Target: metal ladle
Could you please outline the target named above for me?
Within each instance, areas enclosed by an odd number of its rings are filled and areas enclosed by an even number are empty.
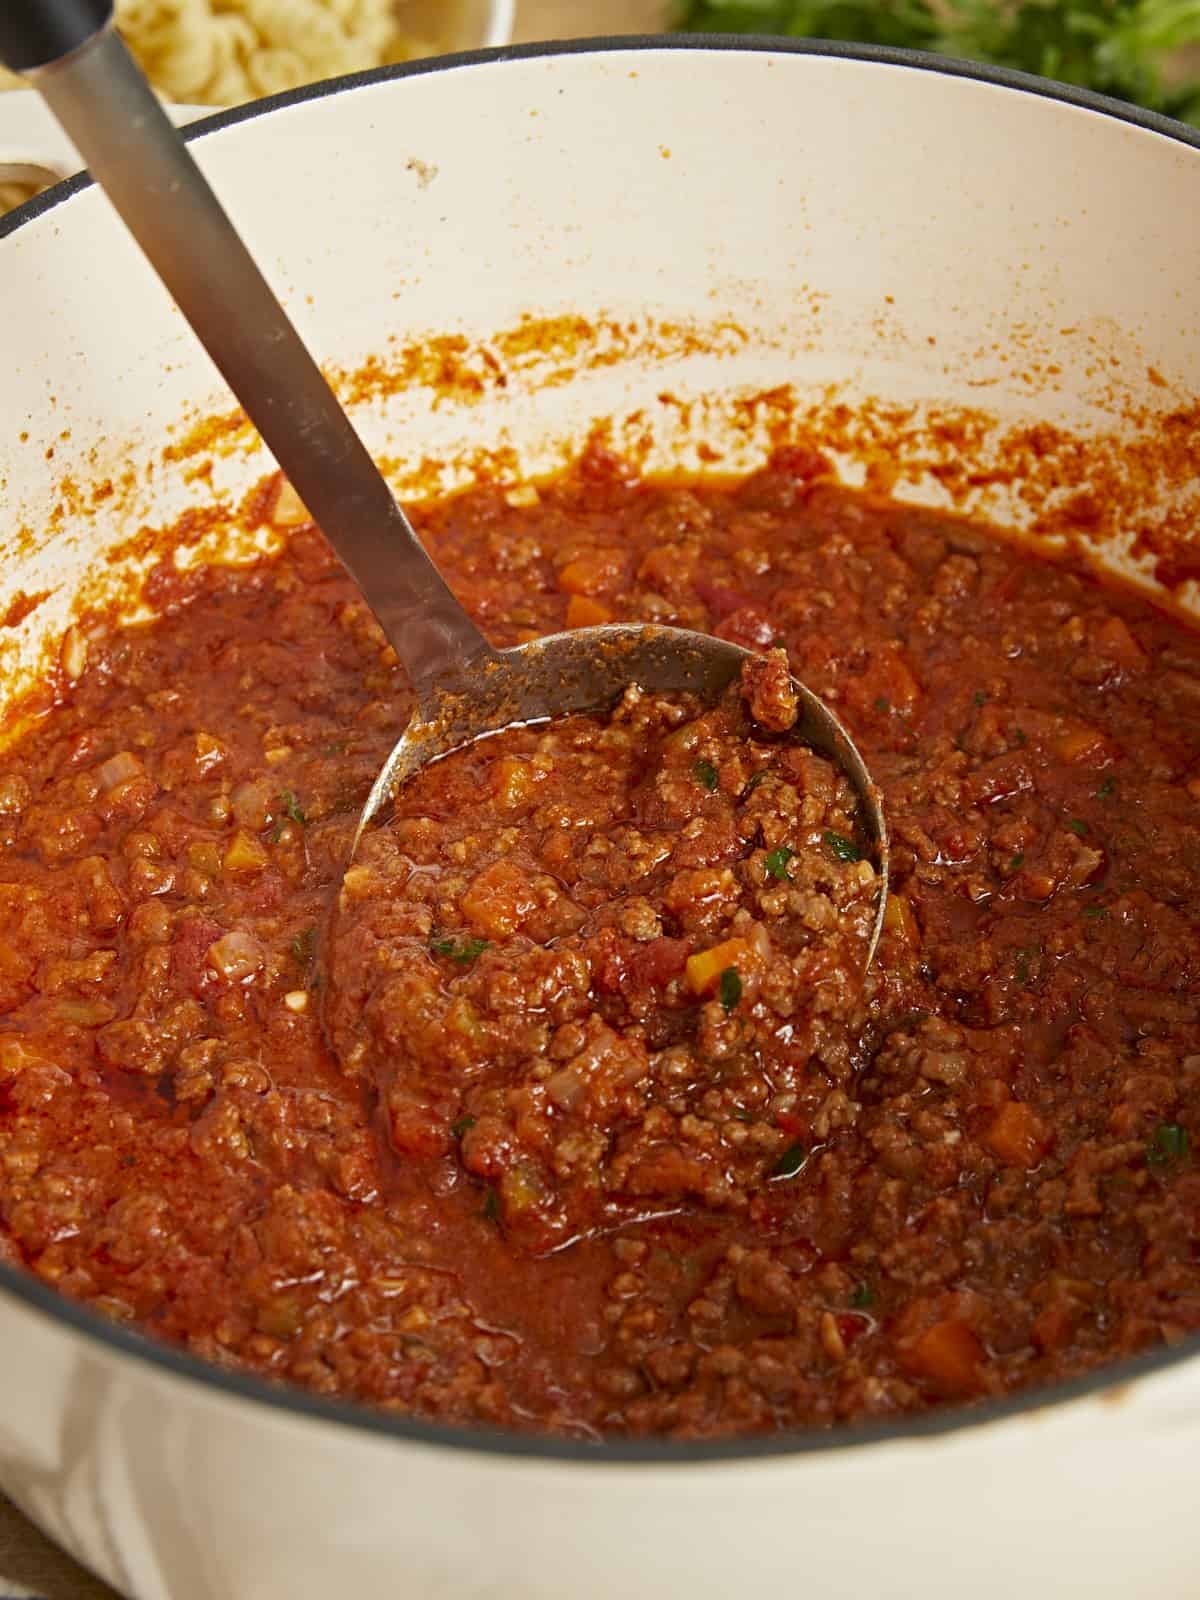
[[[736,677],[750,652],[700,633],[649,625],[614,625],[573,630],[500,651],[492,647],[460,605],[429,558],[332,391],[112,25],[112,0],[4,0],[0,7],[0,60],[27,76],[71,138],[368,603],[411,680],[418,711],[381,770],[365,805],[354,844],[403,780],[437,756],[500,728],[613,705],[630,682],[652,691],[690,691],[712,700]],[[860,802],[880,875],[880,893],[867,959],[871,960],[883,923],[889,845],[879,793],[847,731],[819,698],[797,683],[801,712],[793,737],[828,756],[848,775]]]

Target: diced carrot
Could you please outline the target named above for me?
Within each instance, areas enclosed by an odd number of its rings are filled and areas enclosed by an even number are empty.
[[[525,918],[537,906],[537,897],[526,873],[509,861],[501,860],[494,863],[477,876],[462,897],[461,908],[464,915],[477,930],[488,938],[505,938],[518,929]]]
[[[909,1347],[903,1363],[913,1375],[924,1378],[953,1393],[960,1394],[971,1393],[980,1387],[983,1350],[977,1337],[966,1323],[956,1318],[948,1318],[934,1324]]]
[[[1104,745],[1104,735],[1097,729],[1084,725],[1077,725],[1062,734],[1054,743],[1054,750],[1059,759],[1072,763],[1081,761],[1100,753]]]
[[[750,947],[746,940],[734,938],[689,957],[686,963],[686,975],[689,986],[694,994],[700,995],[715,988],[722,972],[729,968],[745,964],[750,954]]]
[[[697,542],[685,541],[652,547],[643,558],[637,570],[637,578],[652,588],[665,594],[674,594],[690,585],[694,570],[701,557],[701,547]]]
[[[607,606],[582,594],[572,593],[568,602],[566,613],[566,623],[569,628],[578,628],[603,625],[613,620],[613,614]]]
[[[246,830],[238,828],[225,853],[222,864],[225,871],[231,873],[251,873],[263,870],[269,862],[268,852],[260,841]]]
[[[1136,666],[1145,660],[1144,653],[1125,622],[1119,617],[1114,615],[1107,617],[1097,630],[1096,643],[1099,649],[1112,660]]]
[[[507,808],[514,808],[527,800],[537,786],[547,776],[546,772],[529,761],[514,757],[503,757],[493,769],[493,785],[495,796],[499,803]]]
[[[1050,1140],[1049,1132],[1042,1121],[1026,1103],[1011,1101],[1001,1107],[992,1120],[985,1136],[985,1143],[1000,1160],[1010,1165],[1031,1168],[1038,1164],[1048,1147]]]
[[[884,925],[886,930],[910,945],[915,945],[919,939],[919,932],[914,914],[908,900],[902,895],[894,893],[888,897],[884,912]]]
[[[624,560],[618,552],[601,550],[580,556],[566,564],[559,572],[557,578],[559,587],[564,593],[591,596],[604,588],[619,574]]]

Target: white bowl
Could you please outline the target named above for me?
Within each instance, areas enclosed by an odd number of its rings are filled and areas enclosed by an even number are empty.
[[[320,358],[350,365],[438,332],[461,336],[458,358],[480,376],[469,394],[403,386],[355,412],[370,447],[404,465],[436,457],[459,482],[481,445],[505,446],[521,470],[547,470],[607,416],[620,439],[647,439],[650,466],[695,461],[698,442],[721,443],[729,467],[747,467],[767,449],[772,413],[732,402],[786,383],[815,417],[874,398],[924,415],[969,405],[979,424],[970,452],[985,452],[1008,425],[1048,421],[1118,460],[1174,409],[1185,429],[1200,388],[1200,142],[1193,131],[1065,89],[886,51],[669,41],[529,49],[378,74],[213,117],[193,147]],[[574,1444],[456,1432],[267,1387],[116,1328],[27,1275],[0,1266],[0,1486],[78,1558],[137,1600],[325,1600],[332,1594],[429,1600],[725,1600],[741,1592],[992,1600],[1018,1595],[1187,1600],[1196,1593],[1193,1472],[1200,1441],[1200,1367],[1193,1344],[1165,1349],[1053,1392],[847,1431],[700,1446]],[[80,586],[111,573],[105,554],[141,524],[167,525],[200,491],[158,458],[191,415],[228,410],[229,397],[95,189],[79,178],[0,222],[0,430],[5,514],[0,530],[0,611],[18,591],[55,593],[5,636],[8,690],[37,681]],[[270,467],[260,451],[217,456],[202,492],[241,492]],[[985,482],[967,484],[964,508],[1028,522],[1037,505]],[[897,443],[901,494],[944,505],[946,480]],[[1187,459],[1159,488],[1195,507]],[[111,473],[119,492],[93,501],[77,488]],[[73,493],[74,513],[59,527],[47,510]],[[504,340],[525,313],[553,320]]]

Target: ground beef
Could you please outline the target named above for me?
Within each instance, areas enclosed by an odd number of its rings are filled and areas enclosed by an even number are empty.
[[[740,486],[653,485],[596,452],[561,483],[521,494],[487,486],[427,510],[419,526],[443,572],[499,645],[607,617],[705,628],[760,653],[750,692],[759,729],[740,753],[669,739],[704,716],[646,723],[667,792],[639,790],[635,701],[593,730],[603,781],[582,778],[590,741],[532,729],[472,755],[440,801],[415,789],[361,864],[391,881],[359,906],[383,967],[359,1016],[338,1017],[322,937],[369,781],[403,727],[411,700],[378,627],[311,528],[294,526],[283,554],[240,569],[178,571],[169,559],[151,577],[162,619],[118,630],[76,631],[60,702],[0,757],[0,1254],[106,1314],[210,1360],[400,1412],[593,1437],[668,1433],[683,1438],[827,1425],[970,1401],[1085,1372],[1200,1326],[1200,640],[1134,597],[984,531],[838,487],[813,451],[784,452]],[[790,715],[780,650],[845,719],[883,791],[894,844],[886,930],[864,991],[837,987],[839,921],[855,881],[854,820],[827,764],[778,733]],[[718,990],[689,993],[687,963],[750,925],[767,931],[770,959],[747,937]]]
[[[803,745],[769,737],[794,725],[797,711],[783,651],[752,659],[718,705],[630,688],[614,712],[501,732],[433,765],[399,792],[383,825],[368,832],[342,887],[329,956],[328,1032],[341,1065],[377,1093],[392,1149],[412,1161],[458,1154],[464,1169],[481,1182],[509,1242],[537,1252],[689,1205],[744,1214],[755,1194],[793,1164],[791,1137],[776,1119],[791,1109],[818,1042],[837,1038],[846,1054],[863,1023],[862,984],[879,885],[858,825],[856,800],[846,775]]]

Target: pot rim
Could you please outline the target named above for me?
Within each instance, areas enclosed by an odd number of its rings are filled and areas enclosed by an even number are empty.
[[[225,1369],[111,1321],[58,1293],[29,1272],[0,1261],[0,1306],[10,1298],[85,1337],[89,1343],[232,1398],[384,1438],[481,1455],[597,1465],[688,1466],[854,1451],[873,1445],[926,1440],[967,1431],[1119,1389],[1190,1360],[1200,1345],[1200,1335],[1105,1366],[1085,1376],[971,1406],[959,1405],[887,1421],[822,1429],[812,1427],[772,1436],[699,1441],[606,1439],[601,1442],[511,1433],[500,1429],[466,1428],[385,1413]],[[1011,69],[902,48],[756,35],[664,34],[604,37],[487,48],[418,60],[322,81],[205,116],[180,131],[188,142],[280,109],[399,78],[557,56],[668,51],[766,53],[851,60],[961,78],[1076,107],[1153,133],[1200,151],[1200,131],[1168,117],[1088,90]],[[92,178],[83,171],[0,217],[0,241],[92,186]]]

